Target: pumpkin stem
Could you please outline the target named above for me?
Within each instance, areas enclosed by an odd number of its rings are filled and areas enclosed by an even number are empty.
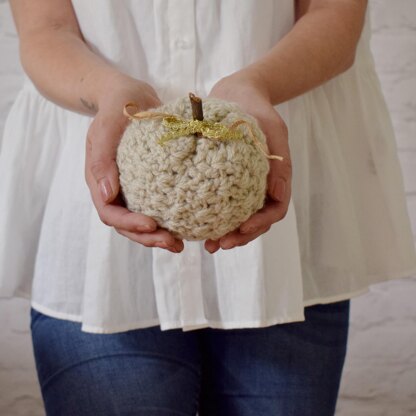
[[[202,102],[201,98],[191,92],[189,93],[190,103],[191,101],[193,119],[202,121],[204,117],[203,115],[203,111]],[[200,132],[198,132],[194,134],[198,137],[202,137],[204,135]]]

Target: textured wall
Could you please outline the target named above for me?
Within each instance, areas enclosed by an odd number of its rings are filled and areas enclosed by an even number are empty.
[[[351,321],[348,351],[338,405],[337,416],[399,416],[416,415],[416,301],[416,278],[409,278],[375,285],[368,294],[352,299]],[[382,85],[394,122],[414,234],[416,234],[416,8],[415,0],[371,0],[373,27],[373,49]],[[33,416],[44,415],[35,372],[28,327],[29,319],[29,304],[21,299],[0,300],[0,327],[4,329],[0,341],[0,414],[10,416],[28,415]],[[21,70],[18,60],[17,40],[8,4],[0,0],[0,133],[3,129],[5,115],[21,83]]]
[[[28,302],[22,299],[5,300],[0,299],[0,327],[2,331],[0,338],[0,416],[37,416],[44,415],[40,394],[35,371],[29,332]],[[2,133],[7,112],[22,81],[21,70],[19,63],[17,38],[7,2],[0,1],[0,145],[1,149]]]
[[[416,416],[416,277],[388,282],[374,286],[370,293],[352,300],[352,308],[349,347],[342,383],[337,416]],[[379,75],[395,129],[400,159],[402,166],[409,210],[412,222],[413,235],[416,235],[416,2],[412,0],[370,0],[373,34],[372,47]]]

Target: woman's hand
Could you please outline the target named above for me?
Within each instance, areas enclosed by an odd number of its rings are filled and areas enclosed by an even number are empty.
[[[270,169],[267,179],[267,193],[265,205],[242,224],[235,230],[226,234],[217,240],[206,240],[205,247],[212,254],[220,248],[227,249],[237,246],[243,246],[269,230],[272,224],[284,218],[287,212],[291,195],[291,188],[292,170],[289,145],[288,144],[288,133],[286,125],[271,103],[266,88],[256,74],[244,70],[224,78],[215,84],[208,96],[235,102],[247,113],[255,117],[267,140],[269,153],[282,156],[284,160],[269,159]]]
[[[132,101],[138,104],[140,111],[159,106],[161,103],[154,89],[148,84],[123,75],[113,75],[108,81],[109,88],[98,101],[98,111],[88,131],[86,145],[85,177],[96,209],[102,222],[109,226],[113,226],[117,232],[134,241],[149,247],[156,247],[165,248],[173,252],[180,252],[183,248],[183,241],[176,238],[164,228],[157,228],[157,223],[150,217],[140,213],[131,212],[125,207],[120,193],[119,172],[116,163],[116,151],[123,132],[128,123],[128,119],[123,114],[122,109],[127,102]]]

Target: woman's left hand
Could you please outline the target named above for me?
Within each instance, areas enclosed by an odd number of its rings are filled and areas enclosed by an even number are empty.
[[[253,72],[244,70],[221,79],[214,85],[208,96],[235,102],[240,106],[242,110],[256,118],[261,129],[266,136],[269,153],[282,156],[284,160],[269,159],[270,167],[267,179],[267,194],[264,206],[250,217],[236,229],[215,240],[207,239],[204,247],[212,254],[220,248],[227,249],[245,245],[270,229],[273,223],[277,222],[284,218],[287,212],[291,195],[292,167],[288,142],[288,131],[285,123],[270,101],[265,87]]]

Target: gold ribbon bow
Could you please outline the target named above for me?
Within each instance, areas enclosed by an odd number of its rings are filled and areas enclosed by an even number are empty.
[[[171,115],[163,118],[162,124],[171,131],[161,137],[158,141],[162,146],[165,142],[178,137],[185,136],[199,132],[201,132],[204,137],[219,140],[234,140],[243,138],[243,133],[240,131],[231,129],[222,123],[204,120],[186,120],[175,115]]]
[[[244,136],[241,130],[237,130],[238,125],[244,125],[248,127],[250,135],[254,143],[268,159],[276,159],[281,161],[285,158],[281,156],[268,154],[254,133],[251,124],[245,120],[239,119],[229,126],[227,126],[221,123],[207,120],[188,120],[173,114],[158,112],[143,111],[130,114],[127,109],[130,107],[138,108],[135,103],[129,102],[124,107],[123,114],[131,120],[136,120],[156,118],[163,118],[162,124],[170,130],[170,131],[159,138],[158,143],[163,145],[168,141],[183,136],[185,136],[199,132],[203,134],[204,137],[216,140],[241,140]]]

